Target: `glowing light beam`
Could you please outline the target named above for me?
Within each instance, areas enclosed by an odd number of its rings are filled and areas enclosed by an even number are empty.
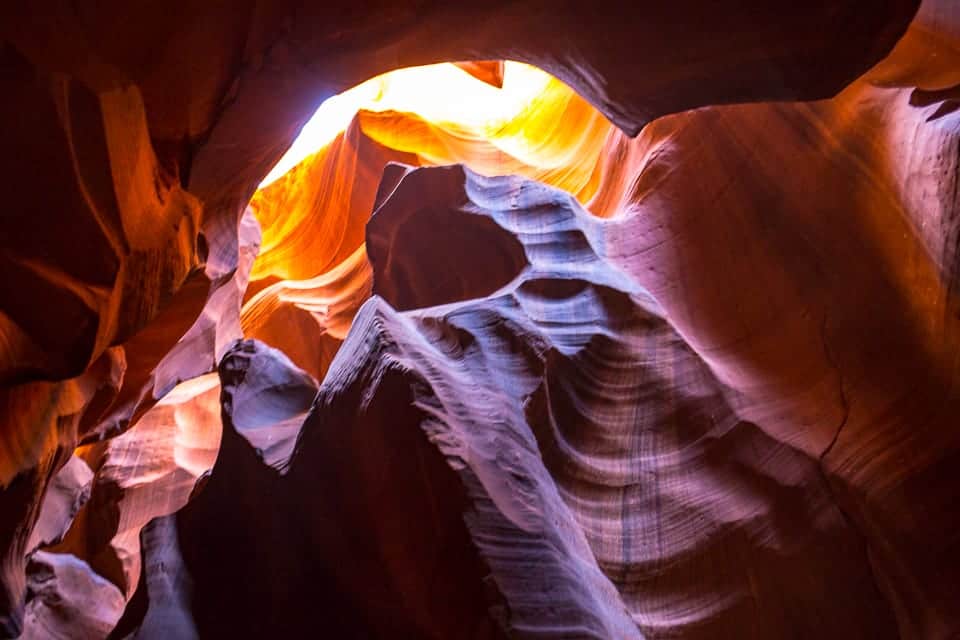
[[[400,69],[378,76],[323,102],[288,151],[260,184],[261,189],[278,179],[308,156],[326,146],[345,130],[359,110],[379,112],[388,111],[415,113],[426,120],[439,124],[450,123],[493,134],[519,114],[523,108],[538,96],[550,81],[550,75],[538,68],[508,60],[504,65],[503,86],[498,88],[477,78],[454,64],[448,63]]]

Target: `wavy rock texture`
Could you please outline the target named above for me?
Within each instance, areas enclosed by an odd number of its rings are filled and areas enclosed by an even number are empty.
[[[110,638],[130,638],[134,640],[149,640],[167,638],[193,640],[199,637],[191,612],[190,603],[193,592],[193,582],[184,565],[178,544],[175,516],[169,515],[151,521],[140,533],[144,559],[144,570],[141,574],[141,582],[133,599],[128,603],[123,615],[112,632]]]
[[[611,143],[614,127],[571,89],[554,78],[534,76],[531,80],[544,83],[541,91],[501,123],[434,123],[412,112],[360,110],[344,132],[318,152],[302,160],[284,176],[256,193],[250,205],[263,229],[264,240],[253,275],[255,296],[245,303],[242,314],[243,333],[285,351],[300,366],[318,378],[322,378],[360,305],[370,295],[373,275],[365,252],[364,229],[372,211],[393,187],[390,177],[380,178],[387,162],[435,165],[463,163],[486,175],[520,174],[566,189],[591,206],[598,215],[612,215],[612,209],[603,201],[610,186],[601,192],[608,170],[602,153]],[[496,261],[487,257],[483,270]],[[324,335],[314,333],[318,324]]]
[[[301,162],[283,177],[256,194],[248,211],[255,215],[263,230],[263,244],[251,277],[253,297],[244,304],[241,319],[243,335],[264,341],[290,354],[298,365],[318,378],[322,378],[335,352],[348,330],[353,316],[370,291],[370,272],[363,243],[364,228],[372,210],[382,167],[390,161],[416,162],[415,156],[383,147],[364,135],[355,122],[326,147]]]
[[[373,263],[393,263],[375,288],[390,298],[366,304],[326,378],[285,477],[268,470],[250,445],[231,435],[206,488],[180,517],[188,569],[195,577],[198,596],[198,629],[209,634],[238,599],[268,596],[213,589],[228,574],[227,584],[270,584],[270,572],[286,566],[284,588],[299,594],[309,574],[314,588],[341,594],[334,610],[373,620],[371,628],[336,627],[341,634],[399,633],[410,637],[468,635],[482,620],[498,619],[509,633],[542,637],[721,636],[896,637],[894,618],[875,584],[863,540],[837,506],[815,456],[778,441],[736,413],[742,395],[719,379],[670,324],[649,295],[594,248],[608,246],[607,233],[622,234],[628,221],[605,222],[588,216],[568,194],[516,178],[486,178],[453,167],[408,171],[378,208],[368,233],[416,225],[421,237],[445,232],[431,216],[444,216],[469,229],[479,217],[502,231],[481,246],[446,234],[442,257],[451,249],[461,258],[446,265],[471,272],[470,251],[500,243],[519,243],[523,254],[508,285],[489,298],[460,302],[477,292],[447,288],[440,307],[399,314],[388,304],[416,308],[424,301],[392,279],[417,281],[424,246],[395,235],[369,244]],[[410,570],[410,565],[452,569],[448,545],[423,542],[452,526],[461,542],[469,533],[496,590],[493,612],[459,613],[452,629],[429,604],[436,586]],[[256,416],[271,404],[234,402],[259,367],[270,372],[286,359],[251,345],[230,353],[221,366],[225,420]],[[237,550],[206,544],[215,522],[228,523],[241,539],[285,539],[289,545],[252,565],[231,563]],[[267,609],[274,618],[232,616],[236,629],[279,628],[293,635],[308,628],[296,599],[276,593]],[[400,489],[399,480],[425,474],[432,491],[459,491],[466,502],[466,527],[458,522],[463,503],[435,497],[428,517],[396,520],[389,513],[420,513],[425,493]],[[400,455],[385,474],[383,452],[413,448],[434,461],[417,472],[417,458]],[[360,579],[371,574],[403,589],[373,595]],[[347,503],[333,499],[345,476],[358,483]],[[822,597],[827,588],[859,594],[855,603]],[[364,568],[364,558],[381,558],[378,568]],[[305,508],[305,496],[329,486]],[[526,569],[534,558],[540,570],[532,574]]]
[[[382,303],[370,305],[366,345],[344,344],[342,377],[350,379],[366,359],[409,373],[415,406],[424,412],[420,425],[463,476],[475,476],[500,513],[527,533],[543,528],[529,523],[548,508],[537,484],[559,494],[568,523],[561,540],[582,534],[605,574],[615,585],[640,630],[654,638],[670,631],[694,638],[741,634],[770,638],[788,628],[799,636],[820,633],[842,637],[886,637],[891,620],[872,582],[861,541],[831,500],[815,459],[776,441],[736,415],[724,393],[728,391],[664,319],[662,310],[637,285],[595,253],[611,228],[585,215],[569,196],[534,184],[507,178],[484,179],[455,169],[422,169],[409,175],[376,214],[400,225],[411,213],[448,205],[442,212],[452,219],[483,214],[523,244],[528,264],[504,291],[485,300],[413,312],[405,320]],[[496,536],[487,531],[482,507],[469,522],[481,553],[488,553],[495,577],[518,559],[497,555],[519,543],[501,523]],[[848,604],[823,599],[826,584],[860,593],[862,612],[853,615]],[[619,638],[624,631],[572,626],[563,633]],[[518,609],[515,598],[540,590],[527,586],[513,593],[501,584],[512,612]],[[725,487],[705,501],[690,486]],[[388,296],[395,305],[418,307],[416,298]],[[702,562],[709,562],[719,583],[710,584]],[[326,382],[331,392],[341,384],[332,371]],[[453,246],[465,257],[473,245],[467,242]],[[443,228],[423,223],[420,237]],[[409,275],[400,267],[390,272],[398,279]],[[424,203],[422,193],[439,194]],[[454,293],[445,303],[462,299]]]
[[[42,503],[48,487],[60,468],[70,460],[83,412],[104,391],[109,396],[115,391],[122,376],[122,353],[111,349],[91,368],[81,376],[66,381],[26,383],[0,392],[0,406],[10,422],[5,422],[4,443],[11,454],[5,459],[6,471],[15,470],[18,464],[26,465],[26,470],[16,474],[0,493],[0,511],[5,515],[0,522],[0,546],[3,550],[2,586],[0,598],[0,632],[14,636],[22,629],[22,603],[25,596],[25,576],[26,554],[34,550],[31,543],[34,527],[43,510]]]
[[[777,637],[952,638],[960,627],[956,502],[958,371],[960,14],[949,0],[926,0],[906,32],[918,2],[815,1],[796,6],[683,0],[662,6],[559,6],[527,1],[471,7],[424,3],[370,7],[176,3],[164,6],[44,4],[0,9],[0,79],[8,195],[0,238],[0,537],[0,637],[298,637],[315,634],[318,616],[336,637]],[[361,111],[340,136],[278,181],[250,196],[322,99],[394,67],[458,59],[520,60],[554,73],[531,102],[493,128],[399,111]],[[489,91],[510,87],[509,62],[461,63]]]
[[[85,563],[70,555],[49,553],[41,551],[33,555],[27,570],[29,594],[25,618],[25,632],[21,637],[31,640],[72,640],[80,638],[92,640],[103,640],[110,634],[123,612],[125,601],[121,593],[116,587],[93,571]]]
[[[27,547],[32,552],[40,547],[59,543],[65,536],[77,515],[90,498],[94,474],[83,459],[74,455],[55,475],[47,488],[47,492],[42,504],[42,508]]]
[[[221,433],[218,419],[220,386],[216,375],[205,375],[179,385],[124,434],[100,444],[80,448],[80,454],[97,470],[90,497],[64,541],[54,549],[59,552],[70,553],[86,560],[97,573],[113,582],[128,597],[132,595],[139,579],[141,567],[140,537],[142,528],[153,519],[175,512],[186,504],[200,477],[212,467],[217,455]]]
[[[178,517],[180,538],[186,564],[195,581],[194,614],[201,634],[259,633],[268,630],[296,636],[314,628],[318,614],[324,619],[326,628],[340,637],[502,637],[503,612],[492,618],[487,602],[498,602],[497,590],[471,544],[462,516],[465,489],[418,427],[419,411],[414,410],[402,376],[365,366],[350,371],[359,377],[334,376],[344,384],[339,390],[323,389],[303,427],[295,455],[285,476],[260,463],[253,448],[232,430],[233,399],[256,370],[278,356],[254,344],[243,344],[220,365],[224,388],[225,442],[208,484]],[[553,569],[525,584],[527,588],[551,588],[571,610],[565,616],[584,629],[616,629],[635,634],[610,584],[600,575],[581,537],[565,541],[559,526],[542,516],[541,521],[555,527],[555,540],[571,548],[551,559],[550,544],[530,534],[528,542]],[[233,562],[236,553],[264,535],[282,537],[288,544],[268,548],[248,563]],[[536,625],[535,613],[551,603],[534,601],[510,611],[529,625]],[[217,523],[230,523],[234,536],[218,545],[210,545]],[[243,593],[208,588],[226,575],[245,587]],[[513,589],[521,588],[526,577],[513,570]],[[239,602],[249,604],[225,619],[223,613]],[[493,509],[489,519],[509,527],[509,523]],[[594,593],[580,582],[586,577],[601,588]],[[436,593],[444,593],[444,606],[437,607]],[[553,493],[554,509],[562,509],[560,499]],[[256,608],[268,601],[264,616]],[[336,488],[352,485],[348,495]],[[550,586],[553,576],[563,581]],[[254,512],[268,517],[251,518]]]
[[[640,135],[632,191],[624,195],[634,232],[613,235],[607,249],[613,259],[653,293],[680,332],[726,384],[740,392],[737,411],[777,440],[818,458],[835,499],[864,540],[876,583],[896,615],[901,638],[950,637],[960,625],[952,604],[959,595],[956,539],[935,532],[954,528],[958,484],[947,479],[958,455],[957,433],[950,426],[957,402],[956,222],[958,126],[943,113],[950,97],[918,104],[916,90],[874,86],[906,72],[923,43],[921,87],[955,83],[956,48],[934,38],[919,39],[924,27],[939,23],[943,35],[957,41],[943,6],[923,10],[911,34],[886,62],[831,101],[806,105],[759,105],[712,109],[662,119]]]

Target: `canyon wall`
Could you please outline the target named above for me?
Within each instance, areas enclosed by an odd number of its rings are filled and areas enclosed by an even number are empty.
[[[960,552],[957,535],[960,381],[960,92],[960,8],[947,0],[786,4],[682,1],[656,8],[523,2],[457,6],[428,2],[376,6],[176,3],[172,6],[53,4],[1,9],[4,171],[14,189],[0,236],[0,514],[0,636],[44,638],[336,637],[445,638],[953,638],[960,630]],[[401,111],[360,111],[334,139],[263,189],[256,189],[322,100],[390,69],[444,61],[507,59],[530,63],[552,74],[534,100],[493,129]],[[497,61],[463,64],[479,83],[508,87],[510,68]]]

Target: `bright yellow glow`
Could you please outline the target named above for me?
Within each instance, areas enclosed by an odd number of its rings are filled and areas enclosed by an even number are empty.
[[[375,112],[393,111],[416,114],[425,120],[440,125],[448,124],[473,130],[490,139],[543,92],[552,78],[546,72],[522,63],[507,61],[504,66],[503,85],[501,89],[477,79],[459,67],[448,63],[400,69],[375,77],[351,89],[326,100],[307,124],[291,147],[259,186],[263,188],[278,179],[308,156],[326,146],[345,130],[354,116],[361,110]]]
[[[504,63],[501,89],[450,63],[403,69],[373,79],[325,101],[249,203],[263,231],[260,251],[250,277],[258,292],[243,305],[241,323],[244,335],[281,347],[301,367],[321,379],[358,308],[372,293],[372,273],[366,255],[364,227],[372,214],[384,166],[390,161],[416,166],[462,164],[482,175],[518,175],[564,190],[600,217],[609,215],[620,199],[620,181],[608,173],[604,157],[622,158],[623,136],[594,108],[561,81],[536,68],[510,61]]]
[[[250,279],[307,280],[332,269],[361,245],[385,163],[396,162],[420,166],[462,164],[483,175],[519,175],[567,191],[588,208],[596,201],[596,215],[605,216],[617,199],[604,184],[603,152],[614,130],[608,121],[567,85],[534,67],[509,61],[502,64],[501,87],[489,84],[452,63],[402,69],[379,76],[325,102],[249,203],[262,229],[262,244]]]

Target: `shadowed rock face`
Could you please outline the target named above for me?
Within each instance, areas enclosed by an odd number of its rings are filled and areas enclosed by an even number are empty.
[[[319,410],[316,401],[305,423],[301,414],[311,407],[312,395],[303,402],[296,394],[273,397],[288,400],[282,407],[274,403],[237,404],[238,397],[263,398],[271,395],[257,380],[303,377],[285,357],[257,342],[241,342],[222,361],[224,439],[216,465],[203,489],[178,516],[179,545],[193,584],[192,614],[201,637],[241,637],[276,634],[298,637],[315,632],[320,619],[325,630],[339,637],[359,638],[378,637],[502,637],[488,614],[482,572],[462,522],[463,496],[452,475],[410,416],[409,392],[400,384],[385,382],[391,390],[365,404],[359,396],[369,390],[358,384]],[[265,464],[234,420],[248,420],[259,412],[264,427],[271,407],[273,419],[287,420],[301,412],[297,454],[273,467]],[[283,545],[261,545],[264,539],[285,540]],[[249,562],[236,563],[237,554],[249,556]]]
[[[0,125],[8,197],[0,228],[0,637],[306,637],[323,630],[336,637],[952,638],[960,631],[957,527],[960,385],[959,111],[960,7],[941,0],[873,2],[828,1],[791,4],[679,1],[661,7],[585,6],[524,1],[472,7],[433,3],[300,7],[292,4],[36,6],[0,9]],[[558,76],[530,105],[492,132],[405,112],[359,112],[341,136],[251,199],[257,185],[322,99],[392,67],[458,59],[477,82],[505,85],[503,58],[531,62]]]
[[[461,166],[429,172],[416,172],[403,178],[390,193],[388,202],[377,210],[390,213],[375,214],[367,225],[367,254],[373,270],[373,292],[389,301],[391,305],[400,310],[428,307],[461,300],[485,297],[513,280],[529,264],[522,245],[511,233],[497,225],[464,190],[465,177]],[[450,209],[458,209],[451,216]],[[456,208],[462,199],[462,208]]]
[[[774,440],[755,425],[740,419],[725,394],[732,394],[670,325],[657,303],[593,248],[606,246],[605,234],[626,230],[591,218],[566,194],[517,178],[486,178],[455,168],[418,169],[407,174],[374,216],[379,225],[420,219],[404,188],[447,194],[445,214],[451,219],[481,215],[522,247],[528,267],[495,296],[398,314],[387,302],[374,297],[361,310],[320,391],[290,471],[317,467],[306,444],[322,438],[329,449],[343,450],[331,440],[343,431],[421,432],[445,458],[467,494],[466,526],[509,610],[508,632],[561,637],[657,637],[668,632],[706,638],[739,634],[749,619],[748,637],[771,637],[788,629],[800,638],[819,632],[838,637],[896,637],[893,619],[873,581],[864,545],[831,498],[816,458]],[[850,604],[822,597],[827,585],[860,593],[855,614]],[[347,414],[366,416],[352,427],[320,420],[347,402]],[[418,225],[418,238],[436,238],[417,249],[441,244],[442,226]],[[410,396],[376,421],[365,407]],[[404,244],[367,244],[374,264],[383,259],[373,251],[404,252]],[[405,269],[383,270],[384,291],[391,292],[390,277],[407,278]],[[689,487],[718,487],[707,502]],[[403,305],[421,307],[415,291],[404,291]],[[434,212],[443,200],[420,200],[423,209]],[[543,615],[550,606],[565,614]]]
[[[739,416],[747,396],[719,378],[670,323],[663,308],[597,248],[612,246],[607,234],[628,234],[640,219],[605,222],[589,216],[566,194],[520,178],[484,178],[458,167],[409,169],[376,212],[380,224],[420,219],[403,183],[445,194],[449,218],[482,216],[522,248],[526,264],[497,294],[424,309],[409,290],[404,302],[417,309],[402,314],[376,295],[362,307],[314,402],[284,475],[264,463],[234,424],[238,419],[263,424],[298,414],[297,394],[259,394],[262,381],[300,378],[285,357],[254,342],[237,345],[221,363],[226,440],[208,483],[178,517],[179,540],[194,587],[191,609],[201,636],[255,629],[303,634],[321,605],[305,618],[303,594],[322,595],[324,617],[344,637],[486,637],[491,634],[544,637],[825,637],[898,638],[897,622],[878,577],[891,570],[867,551],[875,539],[842,511],[817,456],[777,440],[761,426]],[[244,546],[266,539],[284,540],[246,563],[234,562]],[[852,600],[824,597],[832,588],[858,595]],[[436,197],[420,204],[433,213],[445,200]],[[278,414],[275,402],[281,397],[294,404]],[[425,223],[419,238],[443,231]],[[221,542],[218,531],[227,527],[234,542]],[[433,595],[440,589],[446,596],[442,611]],[[402,241],[382,249],[403,253]],[[236,403],[236,397],[273,399]],[[487,584],[486,592],[462,589]]]

